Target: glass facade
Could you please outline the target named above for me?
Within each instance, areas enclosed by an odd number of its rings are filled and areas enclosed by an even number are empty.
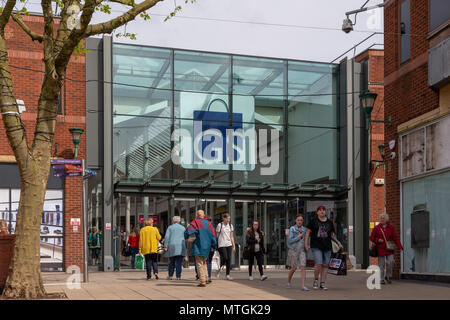
[[[169,179],[234,181],[280,183],[305,183],[318,180],[333,181],[338,180],[338,98],[337,65],[187,51],[146,47],[131,45],[113,44],[113,133],[114,175],[116,179],[145,182],[149,179]],[[223,162],[215,166],[196,165],[194,152],[192,163],[175,163],[171,157],[171,153],[178,141],[171,136],[175,129],[195,128],[200,119],[204,130],[213,127],[222,131],[225,142],[226,129],[248,131],[253,130],[256,136],[253,140],[256,150],[253,163],[242,166],[236,159],[238,151],[234,150],[234,162],[223,145],[222,152],[212,151],[213,157],[222,156]],[[267,168],[268,174],[261,174],[262,168]]]
[[[185,181],[198,186],[210,181],[222,183],[240,183],[252,189],[266,184],[283,188],[287,185],[315,183],[338,184],[338,113],[338,66],[330,64],[158,48],[113,43],[113,158],[114,182],[143,184],[157,180]],[[120,249],[126,236],[127,227],[143,227],[143,219],[152,216],[158,217],[156,225],[163,235],[175,214],[181,216],[184,226],[194,219],[196,210],[203,209],[212,219],[214,225],[220,222],[222,213],[231,212],[237,243],[244,247],[246,229],[254,220],[258,220],[266,234],[266,246],[269,251],[266,263],[283,265],[286,258],[286,231],[294,222],[296,213],[306,214],[305,200],[278,200],[264,202],[253,199],[231,199],[219,193],[218,199],[211,199],[197,194],[184,198],[159,194],[138,196],[122,194],[115,200],[114,227],[115,267],[130,266],[129,258],[120,257]]]

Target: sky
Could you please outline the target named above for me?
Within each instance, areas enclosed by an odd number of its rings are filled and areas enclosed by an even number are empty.
[[[379,8],[369,12],[358,14],[354,32],[346,34],[340,29],[346,12],[360,8],[367,0],[198,0],[194,3],[185,4],[183,0],[165,0],[148,11],[151,17],[149,22],[140,18],[127,24],[126,28],[119,28],[116,33],[136,33],[137,41],[121,37],[114,37],[115,42],[207,51],[313,61],[330,62],[374,32],[383,32],[383,9]],[[124,6],[112,4],[112,15],[97,13],[93,19],[93,23],[103,22],[127,10]],[[375,43],[377,48],[382,48],[383,34],[372,37],[356,48],[356,55]],[[164,19],[176,5],[180,5],[184,8],[174,17],[164,23]],[[381,0],[369,0],[366,6],[371,6],[384,2]],[[352,57],[354,53],[353,49],[347,56]],[[353,14],[350,18],[355,22]]]

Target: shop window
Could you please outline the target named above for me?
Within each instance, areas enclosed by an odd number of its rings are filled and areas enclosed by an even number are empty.
[[[63,199],[63,190],[47,190],[46,192],[41,220],[40,237],[40,259],[42,271],[63,271],[64,220]],[[20,197],[20,189],[0,189],[0,219],[7,221],[8,232],[13,235],[16,231],[16,226]]]
[[[450,18],[450,11],[448,8],[449,3],[448,0],[430,0],[430,32],[431,32],[448,21]]]
[[[430,273],[450,273],[450,258],[448,254],[442,254],[449,252],[450,248],[450,221],[448,213],[448,209],[450,206],[450,191],[448,187],[450,180],[450,170],[444,173],[432,175],[402,183],[402,236],[404,250],[403,253],[403,272]]]
[[[406,177],[415,175],[423,173],[425,170],[425,161],[424,157],[425,151],[424,130],[423,128],[419,130],[405,135],[401,139],[401,144],[402,152],[401,156],[402,170],[402,177]]]
[[[401,164],[400,177],[405,178],[428,172],[442,169],[450,167],[450,141],[447,136],[450,136],[450,117],[445,117],[439,121],[431,124],[412,132],[406,134],[401,137]]]

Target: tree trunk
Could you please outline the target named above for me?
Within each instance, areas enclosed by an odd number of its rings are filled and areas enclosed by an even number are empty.
[[[48,176],[50,168],[48,158],[44,157],[46,161],[39,161],[28,159],[25,171],[22,176],[21,194],[16,224],[16,235],[14,247],[7,280],[3,293],[4,298],[23,299],[38,299],[46,296],[40,272],[40,230],[41,218]]]

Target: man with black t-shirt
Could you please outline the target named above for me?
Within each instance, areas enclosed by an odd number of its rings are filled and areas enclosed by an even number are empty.
[[[330,261],[332,249],[332,244],[331,240],[335,241],[339,246],[339,249],[343,249],[342,244],[338,241],[336,237],[333,222],[326,217],[326,210],[324,206],[319,206],[316,212],[317,216],[310,221],[307,227],[308,229],[305,238],[305,247],[307,251],[311,250],[314,256],[315,265],[313,289],[319,289],[319,273],[321,276],[320,289],[329,290],[325,286],[326,277],[329,263]],[[308,241],[311,236],[310,245]]]

